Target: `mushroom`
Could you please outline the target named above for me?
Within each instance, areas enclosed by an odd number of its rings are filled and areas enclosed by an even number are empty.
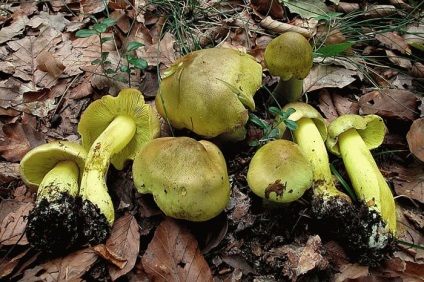
[[[197,141],[188,137],[165,137],[152,140],[143,146],[135,158],[133,165],[133,177],[135,186],[140,193],[144,194],[148,193],[152,194],[157,205],[167,216],[192,221],[206,221],[216,216],[223,211],[229,201],[230,193],[230,187],[225,159],[217,146],[206,140]]]
[[[305,153],[313,168],[313,188],[314,196],[317,201],[315,209],[319,218],[327,214],[332,215],[334,207],[342,207],[351,203],[351,199],[344,193],[338,190],[335,186],[329,163],[329,159],[325,144],[327,136],[327,131],[326,122],[319,112],[310,105],[302,102],[293,102],[283,106],[282,111],[287,111],[290,107],[296,111],[288,117],[297,123],[298,127],[293,133],[295,142],[300,146],[301,150]],[[281,135],[285,131],[285,127],[284,123],[279,123],[279,118],[277,115],[276,120],[279,125]]]
[[[81,182],[80,193],[84,201],[83,206],[86,221],[84,233],[90,243],[94,244],[103,242],[106,238],[114,221],[114,208],[106,184],[106,176],[110,163],[118,170],[122,169],[127,161],[133,159],[142,145],[148,141],[159,136],[160,128],[158,117],[150,105],[146,104],[140,91],[128,88],[122,90],[116,98],[108,95],[91,103],[82,115],[78,127],[78,131],[82,138],[82,146],[88,150],[87,158]]]
[[[303,85],[303,80],[309,73],[313,63],[313,53],[311,45],[303,35],[295,32],[286,32],[273,39],[266,47],[264,55],[264,62],[270,73],[274,76],[280,77],[279,82],[273,92],[273,96],[282,107],[286,103],[298,101],[302,95]]]
[[[31,245],[36,249],[48,252],[62,252],[68,250],[73,247],[79,242],[80,238],[79,222],[78,217],[81,201],[78,199],[79,185],[87,153],[83,147],[77,144],[64,141],[59,141],[41,145],[29,151],[22,159],[20,163],[20,172],[21,178],[30,190],[37,193],[35,206],[28,216],[28,222],[26,228],[26,236]]]
[[[236,50],[224,48],[212,48],[192,52],[174,62],[163,74],[162,79],[155,102],[157,110],[164,118],[169,120],[170,124],[177,129],[186,128],[207,139],[219,136],[226,136],[228,140],[239,140],[244,139],[246,132],[245,125],[248,119],[248,112],[246,107],[253,111],[255,107],[253,96],[262,83],[262,67],[252,56]]]
[[[247,176],[248,185],[255,194],[262,198],[276,202],[285,203],[291,202],[296,200],[302,196],[306,190],[310,188],[313,182],[313,173],[312,166],[307,157],[295,143],[287,140],[274,140],[261,147],[254,155],[249,165]]]
[[[387,248],[390,243],[390,237],[396,233],[396,211],[394,199],[390,189],[385,179],[381,173],[370,151],[370,150],[378,147],[383,141],[385,133],[385,126],[383,120],[380,116],[376,115],[359,116],[359,115],[348,114],[340,116],[331,122],[328,127],[328,137],[326,143],[328,150],[334,154],[342,157],[345,167],[357,196],[369,210],[368,221],[363,224],[366,229],[364,232],[366,242],[371,251],[366,253],[372,253],[378,250],[383,250]]]

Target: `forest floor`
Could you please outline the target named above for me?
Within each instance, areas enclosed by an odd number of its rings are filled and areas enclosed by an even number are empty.
[[[67,1],[1,1],[0,7],[0,279],[7,281],[336,281],[424,281],[424,217],[422,212],[424,200],[424,122],[423,113],[424,73],[424,6],[422,2],[405,0],[348,2],[330,1],[257,1],[205,1],[137,0]],[[397,249],[378,266],[361,265],[348,255],[332,233],[315,220],[311,211],[312,192],[308,192],[299,200],[289,205],[269,205],[250,191],[245,178],[249,163],[257,148],[249,144],[262,129],[249,122],[249,138],[236,144],[226,144],[221,147],[227,163],[232,192],[229,205],[219,216],[206,222],[196,223],[177,220],[164,216],[150,196],[137,193],[132,181],[131,164],[119,172],[111,166],[107,175],[109,191],[115,204],[116,218],[110,237],[105,244],[94,246],[85,245],[65,255],[46,254],[31,248],[25,235],[27,217],[35,202],[35,194],[29,191],[22,181],[19,172],[19,162],[30,149],[55,140],[80,141],[77,128],[81,115],[90,103],[106,95],[115,95],[125,87],[138,88],[152,105],[160,82],[160,75],[178,58],[194,50],[215,47],[233,48],[249,53],[264,67],[263,85],[255,96],[256,115],[265,120],[273,120],[265,104],[269,90],[276,86],[277,78],[271,76],[263,63],[264,50],[268,43],[279,34],[289,30],[299,32],[311,42],[314,52],[314,66],[304,82],[305,94],[302,99],[315,107],[329,121],[343,114],[378,114],[386,123],[387,133],[383,143],[374,155],[380,170],[389,183],[395,197],[397,217]],[[330,155],[331,162],[344,179],[348,179],[341,160]],[[98,23],[107,23],[108,19],[115,19],[102,30]],[[196,136],[185,131],[177,131],[177,135]],[[126,52],[133,42],[143,43]],[[76,37],[77,31],[94,33]]]

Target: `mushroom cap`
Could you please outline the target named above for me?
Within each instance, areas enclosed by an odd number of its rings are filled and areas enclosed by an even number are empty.
[[[65,141],[54,141],[56,142],[47,143],[34,148],[27,153],[22,159],[20,163],[20,172],[21,178],[28,188],[34,192],[38,190],[38,187],[46,174],[60,162],[65,161],[73,161],[78,165],[80,172],[85,169],[84,168],[85,161],[87,154],[86,150],[81,145]],[[81,179],[82,173],[80,173],[80,177]]]
[[[156,113],[149,104],[145,103],[142,93],[136,89],[127,88],[120,91],[120,93],[115,97],[108,95],[102,97],[102,98],[91,103],[82,115],[78,127],[78,131],[82,138],[82,145],[88,151],[97,138],[118,115],[125,115],[133,118],[136,124],[136,131],[131,141],[118,153],[112,156],[111,162],[116,169],[120,170],[124,167],[126,160],[133,160],[136,154],[143,144],[150,140],[159,136],[160,132],[160,126],[159,119]]]
[[[249,186],[254,193],[261,197],[275,202],[286,203],[294,201],[301,197],[307,189],[311,187],[313,183],[313,168],[307,157],[302,151],[298,145],[288,140],[275,140],[266,144],[257,151],[251,160],[247,174],[247,181]]]
[[[374,149],[381,145],[384,139],[385,133],[385,125],[383,120],[380,116],[376,115],[370,115],[362,116],[351,114],[347,114],[338,117],[331,122],[328,126],[328,137],[326,141],[326,145],[328,150],[332,153],[339,156],[341,155],[338,142],[338,136],[342,133],[350,129],[356,129],[359,134],[362,138],[369,150]]]
[[[167,215],[171,217],[193,221],[205,221],[218,215],[228,204],[230,195],[230,187],[225,160],[219,148],[211,142],[203,140],[199,141],[186,137],[165,137],[152,140],[144,145],[136,157],[133,164],[133,177],[135,186],[140,193],[151,193],[160,209]]]
[[[174,62],[164,73],[155,102],[157,110],[164,118],[168,118],[173,127],[179,129],[186,128],[206,138],[211,138],[223,134],[232,133],[245,126],[248,119],[248,113],[245,107],[253,110],[255,106],[253,96],[262,83],[262,67],[252,56],[236,50],[225,48],[211,48],[192,52]]]
[[[283,81],[288,80],[292,77],[296,79],[304,79],[309,73],[313,63],[313,51],[311,46],[307,39],[299,33],[293,32],[286,32],[273,39],[266,47],[264,55],[264,61],[271,74],[275,76],[279,76]]]
[[[323,140],[326,140],[327,136],[327,125],[325,120],[319,112],[312,106],[306,103],[302,102],[293,102],[285,105],[282,109],[282,111],[286,111],[290,108],[297,110],[289,116],[289,120],[297,121],[303,118],[308,118],[312,119],[316,126]],[[284,132],[286,128],[285,123],[279,123],[280,117],[276,116],[276,122],[280,124],[278,126],[281,136]]]

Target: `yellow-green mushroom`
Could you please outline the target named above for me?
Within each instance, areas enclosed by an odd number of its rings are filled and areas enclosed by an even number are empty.
[[[287,203],[292,202],[298,199],[312,186],[313,180],[313,173],[312,166],[307,157],[295,143],[287,140],[274,140],[261,147],[254,155],[249,165],[247,176],[247,181],[250,188],[254,193],[260,197],[274,202],[283,203]]]
[[[141,91],[129,88],[123,90],[115,97],[108,95],[91,103],[82,115],[78,127],[78,131],[82,138],[82,144],[88,151],[87,158],[81,182],[80,193],[84,201],[83,210],[85,216],[84,233],[89,242],[93,244],[103,242],[106,238],[114,221],[114,208],[106,184],[106,176],[110,163],[118,170],[122,169],[127,161],[133,160],[136,154],[145,143],[159,136],[160,128],[158,117],[150,105],[145,104]]]
[[[252,56],[236,50],[225,48],[212,48],[192,52],[175,61],[163,74],[162,79],[155,102],[157,110],[164,118],[169,120],[172,126],[178,129],[186,128],[205,138],[211,138],[225,135],[228,140],[240,140],[244,138],[246,133],[245,125],[248,119],[248,112],[246,107],[253,111],[255,107],[253,96],[262,83],[262,67]]]
[[[353,187],[358,198],[369,210],[368,222],[364,222],[365,234],[364,239],[370,250],[367,254],[378,252],[386,250],[391,242],[391,237],[396,234],[396,210],[394,198],[388,185],[385,179],[381,173],[370,151],[370,150],[379,147],[383,141],[385,134],[385,127],[382,117],[375,115],[360,116],[358,115],[349,114],[340,116],[331,122],[328,127],[328,137],[326,144],[329,151],[338,156],[341,156]]]
[[[79,218],[80,202],[78,199],[79,185],[87,154],[85,149],[81,146],[77,144],[65,141],[58,141],[41,145],[29,151],[22,159],[20,163],[20,172],[21,178],[30,190],[37,193],[35,205],[34,209],[29,213],[26,229],[26,235],[30,245],[36,249],[53,253],[61,253],[70,249],[76,245],[80,240]]]
[[[264,62],[270,73],[274,76],[278,76],[280,79],[273,93],[274,97],[282,107],[285,103],[294,102],[299,100],[303,92],[303,80],[309,73],[313,63],[313,53],[311,45],[303,35],[295,32],[286,32],[273,39],[266,47],[264,55]]]
[[[206,221],[216,216],[223,211],[229,201],[230,193],[230,187],[225,159],[217,146],[206,140],[197,141],[188,137],[165,137],[152,140],[143,146],[134,161],[132,170],[135,187],[142,194],[152,194],[157,205],[167,216],[192,221]]]

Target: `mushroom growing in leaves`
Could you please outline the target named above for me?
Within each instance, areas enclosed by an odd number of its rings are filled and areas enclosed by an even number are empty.
[[[269,142],[260,148],[254,155],[250,163],[247,174],[247,181],[249,186],[254,193],[262,198],[276,202],[285,203],[294,201],[301,197],[307,189],[311,188],[313,181],[313,172],[312,167],[307,157],[295,143],[287,140],[275,140]]]
[[[329,151],[337,155],[342,157],[346,169],[356,194],[368,212],[361,221],[361,225],[355,228],[354,232],[358,234],[358,240],[356,248],[360,249],[362,254],[359,259],[363,261],[368,261],[372,264],[373,259],[378,261],[383,257],[385,252],[390,251],[393,237],[396,233],[396,209],[394,199],[390,189],[385,179],[381,173],[370,151],[370,150],[379,147],[383,141],[385,133],[385,126],[381,117],[376,115],[359,116],[359,115],[348,114],[340,116],[331,122],[328,127],[328,137],[326,144]]]
[[[20,174],[22,179],[29,189],[37,193],[36,201],[34,209],[30,212],[26,229],[26,235],[30,244],[36,249],[48,252],[63,252],[73,247],[80,241],[79,214],[79,210],[81,206],[81,201],[78,197],[79,185],[87,154],[85,149],[80,145],[64,141],[58,141],[41,145],[29,151],[22,159],[20,163]]]
[[[143,144],[159,136],[160,128],[158,117],[150,105],[146,104],[140,91],[133,89],[123,89],[117,97],[105,96],[98,100],[91,103],[82,115],[78,127],[78,131],[82,138],[82,144],[88,151],[87,158],[81,182],[80,193],[83,199],[83,212],[85,216],[84,233],[89,242],[93,244],[99,243],[105,240],[114,221],[114,208],[106,184],[106,174],[111,162],[118,171],[123,168],[126,161],[134,159],[136,154]]]
[[[229,201],[230,193],[230,187],[225,159],[217,146],[206,140],[197,141],[188,137],[165,137],[152,140],[142,147],[133,163],[133,177],[135,186],[139,192],[144,194],[148,193],[152,194],[159,208],[168,216],[191,221],[206,221],[216,216],[223,211]]]
[[[232,49],[224,48],[212,48],[192,52],[174,62],[163,74],[159,90],[155,101],[157,110],[164,118],[169,120],[172,126],[178,129],[186,128],[205,138],[211,138],[226,135],[228,140],[240,140],[244,138],[246,132],[245,125],[248,119],[248,113],[246,107],[254,111],[255,106],[253,96],[262,83],[262,67],[252,56]]]
[[[273,96],[281,106],[290,102],[295,102],[299,100],[302,94],[303,88],[303,80],[309,73],[313,63],[313,53],[311,45],[305,37],[298,33],[294,32],[286,32],[273,39],[266,47],[264,55],[264,62],[269,71],[272,75],[280,77],[279,83],[278,84],[273,92]]]

